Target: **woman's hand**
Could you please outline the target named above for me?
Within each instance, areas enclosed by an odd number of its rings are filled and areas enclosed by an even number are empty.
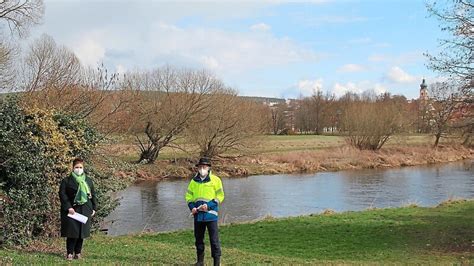
[[[74,215],[75,214],[75,210],[73,208],[69,208],[68,211],[69,214]]]
[[[202,211],[207,212],[208,211],[208,207],[207,204],[204,204],[200,206],[199,210]]]
[[[91,216],[94,216],[96,213],[96,211],[94,209]]]
[[[198,212],[197,208],[194,208],[191,210],[193,215],[197,213]]]

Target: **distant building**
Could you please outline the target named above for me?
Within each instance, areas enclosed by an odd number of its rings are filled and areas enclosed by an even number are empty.
[[[242,98],[260,103],[262,103],[270,107],[283,103],[285,103],[285,99],[280,98],[262,97],[243,96],[241,96]]]
[[[425,81],[425,79],[423,79],[421,84],[420,85],[420,93],[419,100],[422,101],[427,101],[429,100],[428,91],[428,87]]]
[[[417,101],[418,109],[418,127],[417,131],[420,133],[428,133],[430,130],[430,112],[432,107],[430,103],[429,104],[428,86],[426,83],[425,79],[423,79],[421,85],[420,83],[419,98]]]

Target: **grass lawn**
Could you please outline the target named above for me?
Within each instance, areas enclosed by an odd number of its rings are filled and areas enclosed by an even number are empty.
[[[223,253],[222,264],[261,264],[270,263],[275,264],[288,263],[307,264],[324,263],[391,263],[396,262],[434,264],[463,263],[467,265],[474,263],[474,200],[442,204],[435,208],[410,207],[389,209],[383,209],[327,215],[318,215],[281,219],[269,219],[254,223],[225,225],[220,228]],[[141,264],[146,263],[189,264],[195,261],[192,230],[177,232],[114,237],[97,235],[85,241],[84,259],[80,262],[90,264]],[[29,252],[14,250],[0,249],[1,263],[25,264],[30,263],[64,263],[62,252],[63,240],[55,239],[43,245],[49,248],[47,252]],[[209,246],[206,241],[206,261],[211,262]]]

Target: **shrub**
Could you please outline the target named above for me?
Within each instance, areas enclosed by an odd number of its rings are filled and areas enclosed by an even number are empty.
[[[343,116],[343,128],[347,134],[347,138],[346,139],[349,144],[361,150],[378,150],[396,133],[401,129],[402,123],[401,119],[402,115],[400,108],[395,102],[354,102],[349,105]]]
[[[86,121],[67,114],[60,113],[50,109],[42,109],[32,106],[22,106],[16,98],[9,98],[0,103],[0,187],[5,197],[4,210],[4,239],[7,244],[22,245],[33,239],[42,237],[57,236],[59,232],[59,206],[58,189],[61,179],[69,174],[72,158],[81,157],[88,161],[100,139],[100,135]],[[87,172],[95,183],[99,201],[98,219],[95,219],[95,228],[102,218],[108,215],[116,204],[107,191],[121,189],[120,184],[109,185],[109,181],[118,183],[110,173],[102,173],[89,166]]]

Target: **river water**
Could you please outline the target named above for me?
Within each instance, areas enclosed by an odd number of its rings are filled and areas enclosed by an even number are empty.
[[[270,215],[276,217],[295,216],[321,212],[326,209],[338,211],[361,210],[373,207],[397,207],[414,203],[421,206],[432,206],[450,198],[474,198],[474,160],[454,163],[382,170],[361,170],[318,173],[314,174],[268,175],[253,176],[241,178],[222,178],[225,194],[225,201],[219,213],[221,222],[227,223],[254,220]],[[157,182],[144,182],[136,184],[119,193],[120,205],[106,220],[105,226],[111,236],[149,231],[169,231],[193,227],[184,198],[189,179],[186,180],[172,180]]]

